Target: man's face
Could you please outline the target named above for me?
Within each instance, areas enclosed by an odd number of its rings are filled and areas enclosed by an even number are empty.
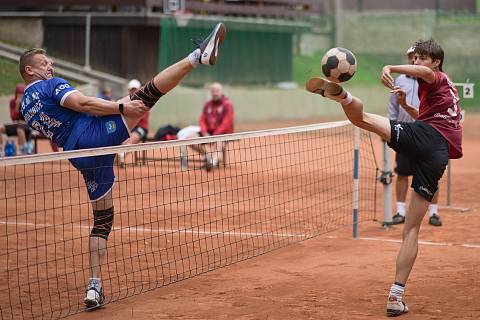
[[[421,55],[417,53],[415,53],[414,58],[414,63],[415,65],[419,65],[427,67],[433,70],[435,70],[438,68],[440,61],[438,60],[434,60],[430,57],[425,55]]]
[[[54,61],[45,55],[41,54],[36,54],[32,59],[32,63],[25,68],[27,74],[36,78],[40,79],[44,79],[44,80],[52,78],[54,73],[54,66],[53,68]]]
[[[222,88],[218,86],[212,86],[210,90],[212,100],[217,101],[221,99],[223,95]]]

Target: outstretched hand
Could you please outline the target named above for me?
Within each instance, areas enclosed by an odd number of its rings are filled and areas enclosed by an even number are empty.
[[[384,66],[382,70],[381,81],[385,87],[386,86],[388,88],[393,90],[394,88],[394,80],[392,76],[391,75],[391,71],[389,66]]]
[[[124,115],[128,116],[137,117],[142,116],[145,112],[149,111],[149,108],[145,106],[144,102],[140,100],[135,100],[124,103],[124,112],[123,110]]]
[[[402,106],[406,105],[406,92],[399,87],[400,86],[395,86],[391,92],[396,94],[399,105]]]

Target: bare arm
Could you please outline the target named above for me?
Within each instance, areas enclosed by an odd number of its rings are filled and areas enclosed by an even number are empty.
[[[383,67],[382,72],[381,80],[384,85],[389,88],[393,90],[394,88],[394,82],[391,73],[398,73],[408,75],[413,77],[422,79],[426,82],[430,84],[435,82],[435,74],[432,69],[424,66],[416,65],[388,65]]]
[[[107,115],[115,115],[120,114],[118,102],[109,101],[98,98],[86,96],[77,91],[70,94],[63,103],[63,107],[79,112],[87,113],[100,116]],[[148,109],[143,102],[139,100],[124,102],[124,114],[127,116],[142,116]]]

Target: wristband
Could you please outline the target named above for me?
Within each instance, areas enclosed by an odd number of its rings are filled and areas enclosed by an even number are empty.
[[[122,114],[123,116],[124,112],[124,104],[122,103],[121,102],[118,106],[118,107],[120,114]]]

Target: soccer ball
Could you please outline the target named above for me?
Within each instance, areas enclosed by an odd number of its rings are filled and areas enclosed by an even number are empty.
[[[338,83],[347,81],[352,78],[356,71],[356,59],[353,53],[347,49],[339,47],[330,49],[323,57],[322,60],[322,71],[327,78],[329,80],[333,82]]]

